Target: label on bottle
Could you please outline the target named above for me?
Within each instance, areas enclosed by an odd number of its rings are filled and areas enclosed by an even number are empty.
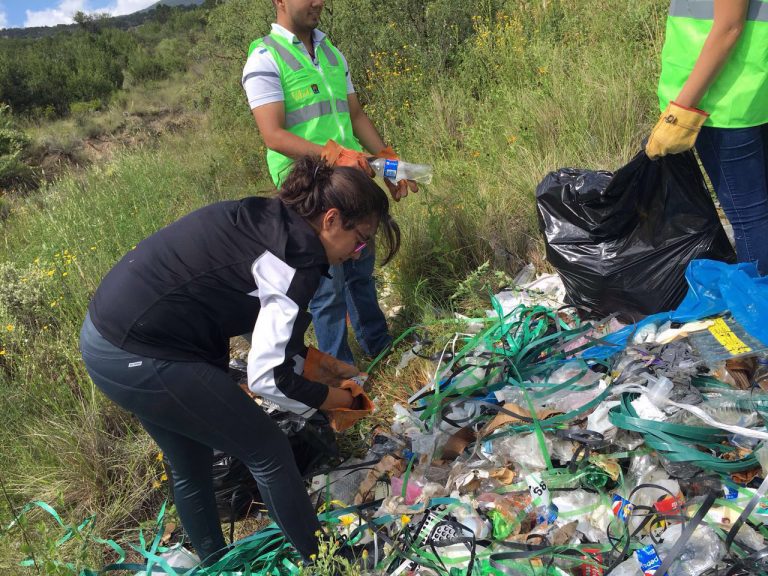
[[[644,574],[644,576],[653,576],[661,566],[661,561],[653,545],[648,545],[635,551],[635,555],[640,567]],[[664,576],[667,576],[665,572]]]
[[[727,485],[723,485],[724,496],[726,500],[731,500],[738,499],[739,495],[739,491]]]
[[[678,514],[680,511],[680,506],[678,500],[674,497],[670,495],[665,495],[659,499],[655,504],[654,502],[654,507],[659,513],[669,515]]]
[[[555,504],[550,503],[548,505],[539,507],[537,510],[537,522],[541,524],[542,523],[553,524],[557,519],[559,514],[559,510]]]
[[[386,159],[384,165],[383,176],[390,179],[394,180],[396,178],[399,161],[392,159]]]
[[[633,511],[634,505],[628,500],[618,495],[614,495],[612,505],[612,510],[615,516],[620,520],[624,522],[627,522]]]
[[[579,576],[603,576],[604,574],[603,567],[592,564],[584,563],[580,567]],[[590,560],[599,563],[603,563],[603,556],[601,550],[597,548],[584,548],[583,552],[590,554],[581,557],[585,560]]]

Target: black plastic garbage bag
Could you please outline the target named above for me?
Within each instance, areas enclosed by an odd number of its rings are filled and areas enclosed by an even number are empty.
[[[241,461],[220,451],[214,450],[213,481],[219,517],[224,522],[232,522],[257,513],[266,511],[256,483],[251,473]],[[273,416],[279,425],[288,436],[295,460],[300,473],[306,477],[337,457],[337,449],[335,435],[329,426],[326,418],[319,413],[308,421],[289,413],[280,413]]]
[[[309,419],[277,409],[269,411],[269,415],[288,437],[292,452],[299,471],[305,479],[312,476],[315,471],[332,463],[337,463],[339,457],[335,434],[332,430],[326,417],[320,412],[316,412]],[[214,449],[212,469],[213,483],[219,517],[222,521],[231,523],[266,510],[257,484],[249,470],[240,460],[221,451]],[[240,385],[247,382],[246,364],[240,361],[234,360],[230,362],[229,373],[233,380]],[[173,494],[172,476],[169,463],[164,456],[163,461],[169,481],[169,493]]]
[[[624,321],[635,321],[646,315],[675,308],[686,294],[684,271],[690,261],[699,257],[735,263],[735,254],[723,229],[695,158],[691,152],[668,156],[652,161],[642,151],[616,173],[566,168],[548,174],[536,189],[539,225],[545,237],[547,259],[557,270],[565,286],[569,303],[583,307],[600,317],[615,313]]]

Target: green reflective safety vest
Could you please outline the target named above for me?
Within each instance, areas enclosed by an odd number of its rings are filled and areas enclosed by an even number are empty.
[[[316,144],[324,145],[330,138],[347,148],[361,151],[362,147],[353,133],[347,98],[347,84],[344,63],[339,51],[325,38],[316,46],[316,58],[320,67],[315,66],[300,44],[295,44],[279,34],[272,33],[251,43],[248,53],[249,57],[256,49],[266,49],[273,55],[278,67],[284,96],[285,114],[285,130]],[[293,163],[293,159],[268,148],[267,161],[271,176],[277,187],[287,175]]]
[[[705,124],[709,126],[735,128],[755,126],[768,123],[768,0],[750,0],[746,20],[743,31],[722,69],[697,106],[710,114]],[[658,90],[659,103],[662,111],[677,97],[694,66],[713,24],[714,0],[672,0],[666,26],[666,36],[661,59],[662,67]]]

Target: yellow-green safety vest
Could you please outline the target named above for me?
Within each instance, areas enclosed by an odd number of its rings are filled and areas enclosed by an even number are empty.
[[[269,50],[277,63],[284,96],[285,114],[285,130],[321,146],[331,139],[348,148],[361,151],[362,147],[354,135],[348,106],[346,72],[340,52],[325,38],[316,46],[316,57],[320,68],[315,67],[306,52],[286,38],[276,33],[272,33],[251,43],[248,55],[261,48]],[[269,148],[267,154],[268,169],[277,187],[287,175],[294,160]]]
[[[744,29],[723,67],[697,106],[710,114],[705,125],[717,127],[736,128],[756,126],[768,123],[768,0],[750,0]],[[690,74],[713,24],[714,0],[672,0],[666,26],[666,37],[662,52],[662,68],[658,89],[660,109],[664,110],[670,101],[676,98]]]

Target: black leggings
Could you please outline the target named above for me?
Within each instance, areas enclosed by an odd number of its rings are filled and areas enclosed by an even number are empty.
[[[212,480],[213,447],[241,460],[253,474],[271,516],[305,560],[317,552],[316,532],[320,527],[296,464],[288,439],[270,417],[241,390],[225,371],[208,363],[166,361],[135,355],[116,347],[103,338],[87,315],[81,333],[81,352],[92,381],[113,401],[136,416],[166,456],[172,471],[175,503],[179,516],[192,544],[205,564],[211,564],[224,553],[226,546],[217,512]]]

